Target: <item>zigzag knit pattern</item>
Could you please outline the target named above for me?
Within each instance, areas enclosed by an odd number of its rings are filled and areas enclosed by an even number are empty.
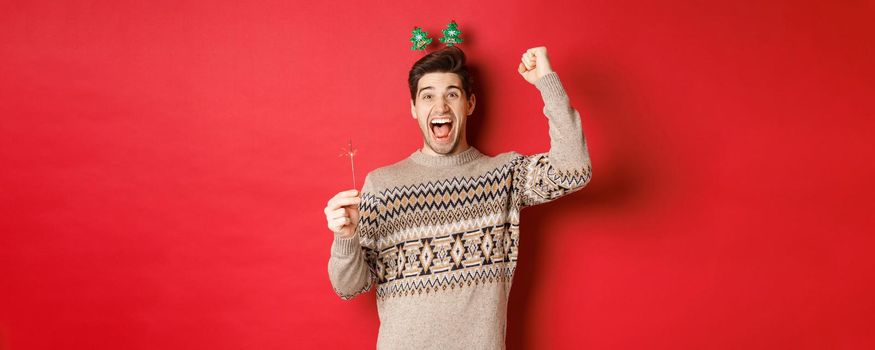
[[[546,152],[537,155],[514,157],[510,162],[476,177],[457,177],[385,189],[375,194],[366,193],[362,196],[360,227],[361,242],[369,268],[377,283],[377,297],[381,299],[417,294],[437,292],[485,283],[510,282],[515,271],[519,242],[519,211],[522,207],[546,202],[582,188],[591,178],[591,167],[564,171],[553,167]],[[368,290],[371,283],[366,288],[352,295],[340,295],[345,299]]]

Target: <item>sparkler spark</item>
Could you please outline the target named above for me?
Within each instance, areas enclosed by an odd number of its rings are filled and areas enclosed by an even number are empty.
[[[355,173],[354,162],[354,156],[358,150],[353,148],[351,140],[349,140],[347,149],[340,149],[344,152],[340,154],[339,157],[343,157],[345,156],[349,157],[350,161],[352,175],[353,187],[355,189],[357,189]]]

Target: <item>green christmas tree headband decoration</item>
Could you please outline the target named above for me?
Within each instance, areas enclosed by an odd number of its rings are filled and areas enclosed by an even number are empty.
[[[460,37],[461,33],[456,22],[453,19],[447,26],[447,28],[442,31],[443,36],[438,40],[443,43],[448,47],[450,47],[463,42],[463,41]],[[428,33],[424,31],[419,27],[414,27],[410,41],[413,43],[411,50],[415,51],[418,50],[425,50],[428,45],[432,42],[432,38],[428,38]]]

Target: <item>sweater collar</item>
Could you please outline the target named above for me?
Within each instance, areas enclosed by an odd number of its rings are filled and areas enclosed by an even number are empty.
[[[483,154],[473,146],[469,146],[466,150],[454,155],[431,155],[423,153],[421,149],[418,149],[409,157],[415,162],[419,164],[431,167],[439,167],[456,166],[464,164],[483,156]]]

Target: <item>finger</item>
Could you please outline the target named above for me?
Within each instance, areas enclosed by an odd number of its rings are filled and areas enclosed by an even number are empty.
[[[328,210],[334,210],[340,207],[350,205],[357,204],[361,202],[361,197],[356,196],[352,197],[338,197],[332,198],[329,202],[327,206]]]
[[[332,220],[330,225],[336,228],[339,229],[348,224],[352,221],[347,217],[340,217],[342,218],[337,218]]]
[[[347,207],[343,207],[348,215],[357,214],[359,213],[359,209],[358,206],[345,206]]]
[[[342,227],[342,225],[338,225],[332,222],[329,222],[328,226],[329,230],[333,232],[337,232],[341,231]]]
[[[343,224],[339,222],[329,221],[327,227],[328,225],[329,230],[333,232],[338,232],[342,230]]]
[[[347,210],[343,208],[339,208],[330,212],[327,216],[327,219],[330,220],[336,219],[336,218],[348,216],[347,214]]]
[[[527,71],[523,63],[520,63],[518,67],[518,71],[521,75],[525,73]]]
[[[540,47],[534,54],[537,59],[536,60],[537,62],[542,63],[545,65],[549,65],[549,59],[546,50],[546,48],[542,47]]]
[[[525,66],[527,70],[531,70],[533,68],[531,63],[530,62],[530,61],[526,55],[523,55],[522,61]]]
[[[348,197],[344,198],[336,199],[334,204],[338,207],[348,206],[352,205],[356,205],[360,203],[362,198],[358,197]]]
[[[351,190],[342,191],[336,194],[330,199],[328,203],[339,198],[343,198],[356,196],[358,194],[358,190],[353,189]]]

